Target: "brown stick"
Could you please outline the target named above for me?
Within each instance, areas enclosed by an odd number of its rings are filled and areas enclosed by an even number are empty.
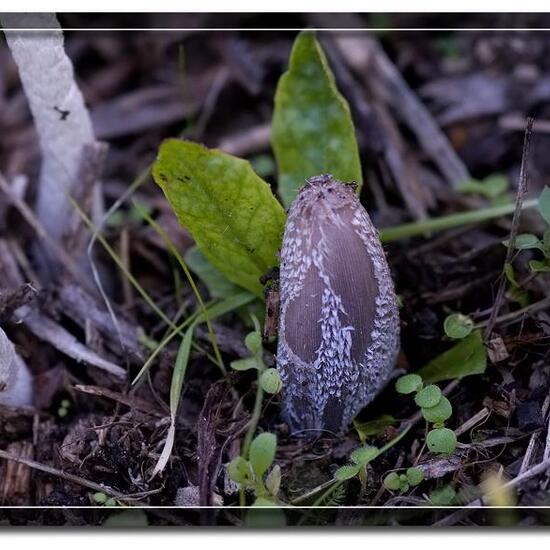
[[[516,200],[516,207],[513,216],[509,242],[504,265],[510,264],[513,256],[515,242],[518,231],[523,201],[528,189],[528,175],[527,166],[534,119],[528,117],[524,140],[522,158]],[[488,321],[484,336],[486,343],[490,338],[493,330],[504,298],[506,287],[506,278],[503,271],[500,281],[495,302]]]

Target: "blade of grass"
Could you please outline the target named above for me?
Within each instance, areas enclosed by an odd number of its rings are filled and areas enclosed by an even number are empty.
[[[175,439],[175,427],[177,411],[181,397],[181,393],[190,355],[190,351],[194,330],[197,325],[206,321],[207,317],[211,319],[229,312],[236,308],[246,304],[255,298],[250,292],[243,292],[214,305],[208,310],[198,314],[187,329],[182,339],[178,352],[171,381],[170,398],[170,425],[162,452],[152,474],[151,479],[164,469],[169,460]],[[179,332],[175,331],[168,338],[174,337]]]
[[[515,209],[515,204],[508,204],[506,205],[498,206],[428,219],[417,222],[404,224],[386,228],[379,231],[380,238],[383,243],[387,243],[406,238],[423,235],[427,233],[434,232],[487,221],[507,215],[512,214]],[[522,210],[533,208],[537,206],[537,199],[532,199],[524,202],[522,206]]]
[[[179,334],[181,334],[184,329],[191,324],[195,325],[205,321],[204,315],[201,311],[197,311],[189,317],[166,336],[152,353],[132,382],[132,385],[135,385],[151,365],[156,356],[164,349],[169,342]],[[247,304],[254,300],[255,296],[245,290],[220,302],[218,302],[208,307],[208,318],[212,320],[222,315]]]
[[[97,239],[119,268],[124,274],[149,306],[165,323],[173,328],[176,328],[174,324],[166,315],[155,303],[149,295],[126,267],[118,255],[103,236],[97,232],[97,229],[94,224],[73,198],[69,196],[69,200],[80,216],[83,221],[91,231],[97,233]]]
[[[208,313],[202,297],[186,264],[183,258],[172,241],[166,233],[150,215],[146,211],[142,209],[140,205],[134,201],[132,201],[135,207],[141,215],[157,233],[161,238],[169,250],[179,263],[189,283],[203,313],[214,352],[218,365],[223,374],[227,374],[221,355]]]
[[[191,345],[195,324],[192,324],[186,331],[179,348],[172,376],[170,394],[170,425],[165,443],[160,457],[156,464],[150,479],[152,479],[159,473],[163,471],[171,455],[175,439],[176,414],[179,403],[185,375],[189,359]]]

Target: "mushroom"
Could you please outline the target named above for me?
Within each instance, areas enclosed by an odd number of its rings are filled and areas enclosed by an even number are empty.
[[[279,339],[276,362],[283,382],[283,413],[293,432],[308,430],[327,430],[338,433],[345,429],[361,409],[372,400],[387,382],[395,363],[399,348],[399,316],[392,278],[377,232],[355,193],[355,186],[337,181],[330,175],[321,175],[308,180],[291,206],[284,234],[281,255]]]
[[[25,363],[17,354],[14,346],[7,336],[4,331],[0,327],[0,404],[16,407],[29,406],[32,404],[33,391],[31,375]]]

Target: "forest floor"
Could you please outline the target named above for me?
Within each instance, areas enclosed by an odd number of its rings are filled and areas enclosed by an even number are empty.
[[[185,255],[193,243],[148,172],[163,138],[179,136],[249,159],[260,175],[276,187],[276,167],[269,141],[275,86],[286,67],[295,32],[66,32],[66,47],[92,117],[97,138],[109,144],[102,181],[106,208],[125,198],[100,230],[125,269],[120,269],[98,239],[91,254],[118,322],[124,344],[91,277],[86,285],[62,268],[54,278],[40,271],[33,251],[44,244],[20,202],[33,206],[41,154],[29,109],[7,46],[0,43],[0,173],[21,194],[18,204],[0,190],[0,322],[34,376],[35,402],[31,410],[0,406],[0,451],[19,461],[0,460],[0,505],[89,507],[105,496],[118,506],[172,506],[182,494],[192,507],[208,501],[228,507],[209,516],[178,516],[174,509],[148,512],[151,524],[215,522],[240,525],[239,492],[227,477],[225,465],[238,454],[254,404],[257,382],[250,372],[233,372],[223,377],[214,363],[208,330],[198,326],[178,408],[174,449],[164,471],[152,477],[168,434],[171,376],[180,341],[175,337],[158,355],[139,385],[131,382],[170,328],[129,280],[128,271],[168,319],[182,321],[198,308],[195,296],[173,255],[131,200],[144,207]],[[456,432],[459,445],[450,457],[433,456],[424,445],[426,428],[412,400],[395,392],[393,382],[357,417],[360,423],[372,422],[366,442],[382,448],[407,426],[407,434],[369,466],[366,485],[353,478],[320,504],[413,507],[390,518],[343,508],[309,511],[306,524],[400,523],[406,525],[482,524],[491,521],[474,509],[435,510],[434,502],[452,505],[481,504],[484,483],[496,482],[502,502],[520,507],[550,504],[550,469],[531,470],[550,458],[550,347],[550,275],[530,272],[528,261],[541,258],[538,249],[513,254],[516,289],[506,280],[506,294],[496,303],[512,225],[510,216],[389,243],[384,246],[401,302],[402,343],[397,373],[413,372],[453,346],[443,329],[443,321],[453,311],[468,315],[492,344],[485,373],[440,384],[454,411],[446,425]],[[355,123],[366,180],[361,199],[378,229],[516,200],[527,115],[536,118],[528,159],[527,198],[536,198],[550,181],[550,43],[549,33],[370,31],[341,41],[342,34],[318,33]],[[282,473],[280,500],[290,504],[311,504],[362,440],[354,425],[343,436],[293,437],[280,415],[280,397],[265,399],[258,429],[278,434],[276,461]],[[100,506],[81,515],[57,509],[2,510],[0,523],[101,524],[112,511]],[[215,335],[225,363],[250,355],[243,342],[251,328],[247,317],[239,310],[213,321]],[[381,483],[388,471],[422,465],[425,481],[403,492],[386,491]],[[501,515],[493,521],[516,525],[549,523],[542,510]],[[543,234],[546,225],[536,209],[526,209],[520,219],[519,233]],[[489,189],[495,178],[506,183],[493,195],[458,191],[458,184],[469,177]],[[124,381],[91,362],[79,360],[82,349],[126,370]],[[284,24],[293,27],[331,25],[323,16],[292,15]],[[422,15],[399,18],[401,26],[423,27]],[[359,21],[372,27],[394,24],[390,15],[383,21],[366,17]],[[275,345],[266,344],[268,364],[275,365]],[[194,25],[208,25],[208,16],[195,15]],[[60,20],[78,27],[81,14]],[[410,111],[409,106],[425,105],[426,112]],[[208,297],[207,287],[197,279],[202,296]]]

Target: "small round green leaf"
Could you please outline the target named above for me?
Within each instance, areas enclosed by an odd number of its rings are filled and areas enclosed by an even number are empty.
[[[376,447],[366,445],[368,446],[361,447],[354,450],[351,455],[351,459],[354,463],[362,466],[366,464],[378,456],[380,450]]]
[[[418,391],[421,389],[423,384],[422,379],[419,375],[415,374],[409,374],[401,377],[397,379],[395,386],[397,392],[403,394],[410,394]]]
[[[445,454],[450,454],[455,451],[457,443],[456,435],[453,431],[447,428],[439,428],[430,431],[427,435],[426,442],[430,451],[434,453]]]
[[[100,492],[96,492],[93,496],[93,500],[98,504],[104,504],[107,502],[108,498],[108,496],[104,493]]]
[[[249,453],[249,461],[258,479],[262,479],[263,475],[271,465],[274,459],[277,443],[277,438],[275,434],[265,432],[259,435],[251,442]]]
[[[384,487],[388,490],[392,491],[396,491],[400,489],[401,482],[400,481],[400,476],[396,472],[392,472],[386,476],[383,481]]]
[[[419,391],[415,397],[415,403],[420,407],[425,408],[429,407],[433,407],[438,404],[441,399],[442,395],[441,391],[439,387],[433,384],[431,384]]]
[[[240,456],[237,456],[229,463],[228,468],[228,474],[231,480],[242,485],[246,483],[249,479],[250,475],[250,468],[249,463],[245,459]]]
[[[456,339],[462,339],[469,335],[472,332],[474,325],[473,321],[467,316],[459,313],[455,313],[446,317],[444,324],[444,329],[445,333],[449,338]]]
[[[488,177],[484,179],[482,184],[484,188],[484,195],[490,198],[495,198],[503,194],[507,190],[509,183],[506,177],[501,175],[495,174]]]
[[[248,334],[245,338],[245,344],[248,350],[255,354],[261,350],[262,346],[262,339],[260,333],[255,331]]]
[[[335,472],[334,476],[336,480],[340,481],[344,481],[352,478],[356,476],[359,472],[360,466],[356,464],[350,464],[341,467]]]
[[[263,372],[260,378],[260,385],[264,391],[270,394],[278,394],[282,387],[282,382],[279,374],[276,368],[270,368]]]
[[[426,421],[436,424],[445,422],[449,418],[452,416],[452,406],[450,402],[446,397],[442,396],[438,404],[433,407],[425,408],[424,406],[421,410],[423,416]]]
[[[447,506],[451,505],[455,502],[456,496],[456,491],[449,484],[440,488],[436,488],[429,494],[429,498],[432,504],[436,506]]]
[[[407,469],[406,473],[406,477],[410,486],[417,486],[422,482],[424,478],[424,474],[423,470],[417,467],[412,467]]]

